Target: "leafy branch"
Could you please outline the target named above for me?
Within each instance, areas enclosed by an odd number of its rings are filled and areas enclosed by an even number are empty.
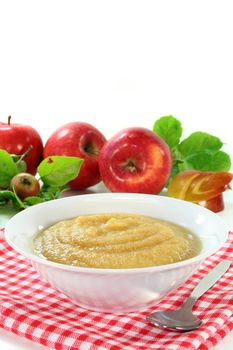
[[[173,157],[173,168],[168,183],[169,184],[175,175],[182,171],[192,169],[204,171],[229,171],[231,167],[231,160],[229,155],[225,152],[221,150],[223,143],[219,138],[205,132],[199,131],[194,132],[182,141],[181,138],[183,131],[181,122],[171,115],[162,117],[155,122],[152,130],[161,137],[169,146]]]
[[[25,158],[21,158],[15,155],[11,155],[4,150],[0,150],[0,207],[11,205],[17,210],[21,210],[33,205],[58,198],[64,190],[69,189],[68,183],[78,176],[83,160],[77,157],[59,156],[52,156],[45,159],[38,165],[38,174],[40,178],[40,185],[41,183],[40,192],[35,196],[31,196],[21,199],[17,194],[15,188],[11,188],[10,184],[13,177],[18,174],[26,171],[26,164],[24,161]]]

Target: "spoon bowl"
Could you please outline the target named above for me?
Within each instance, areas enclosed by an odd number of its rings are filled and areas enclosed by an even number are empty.
[[[203,322],[197,316],[193,314],[192,310],[193,306],[200,296],[204,294],[208,289],[212,287],[227,270],[231,263],[231,261],[223,260],[210,271],[199,283],[194,289],[181,308],[173,311],[159,311],[149,314],[146,318],[148,322],[160,327],[171,330],[176,331],[184,332],[193,330],[199,328]]]
[[[192,309],[192,305],[196,302],[192,298],[193,304],[187,302],[180,308],[176,310],[172,311],[161,311],[155,312],[147,316],[147,321],[157,326],[171,330],[181,331],[181,332],[193,330],[199,328],[203,322],[197,316],[193,314]],[[191,301],[191,298],[186,300]]]

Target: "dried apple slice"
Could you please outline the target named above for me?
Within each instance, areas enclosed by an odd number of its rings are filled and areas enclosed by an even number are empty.
[[[230,183],[233,178],[233,174],[229,172],[209,172],[194,170],[186,170],[176,175],[171,182],[168,188],[168,194],[169,196],[197,203],[215,212],[223,210],[224,206],[222,194],[226,189],[230,188]]]
[[[213,198],[206,201],[204,201],[197,203],[210,210],[214,212],[219,212],[223,210],[224,210],[224,202],[222,192],[221,194]]]

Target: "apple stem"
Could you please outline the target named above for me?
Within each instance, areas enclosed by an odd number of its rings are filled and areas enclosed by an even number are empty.
[[[11,121],[11,116],[8,116],[8,125],[10,125]]]
[[[129,159],[124,165],[123,165],[125,169],[127,169],[130,173],[134,173],[137,169],[136,165],[134,160]]]
[[[27,148],[26,152],[23,153],[17,162],[17,163],[21,161],[26,159],[29,155],[33,148],[33,147],[31,144],[28,149]]]
[[[99,154],[99,150],[95,145],[90,142],[91,143],[87,143],[84,148],[84,151],[90,155],[93,156],[95,156]]]

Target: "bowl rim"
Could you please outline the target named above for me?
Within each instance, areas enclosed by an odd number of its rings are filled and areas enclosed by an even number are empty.
[[[224,244],[227,240],[229,233],[227,227],[222,218],[215,213],[197,204],[179,199],[160,195],[155,195],[136,193],[123,193],[125,192],[117,193],[103,193],[85,194],[65,197],[38,204],[28,208],[14,215],[7,223],[5,227],[4,234],[5,239],[10,246],[17,252],[33,262],[56,268],[61,270],[74,271],[81,273],[96,274],[96,273],[103,274],[114,274],[143,273],[155,271],[162,272],[160,271],[171,270],[191,264],[196,263],[200,263],[210,256],[217,252]],[[176,203],[181,202],[186,206],[191,208],[198,207],[202,211],[216,219],[222,226],[223,236],[217,245],[209,251],[200,253],[194,257],[177,262],[169,264],[154,266],[135,268],[116,268],[118,269],[110,268],[103,268],[83,267],[75,266],[54,262],[41,257],[33,253],[29,253],[18,247],[9,236],[8,228],[16,216],[21,216],[27,211],[34,210],[40,206],[51,205],[55,202],[60,201],[71,201],[78,197],[83,199],[97,197],[95,198],[113,197],[117,198],[122,196],[132,198],[136,197],[139,198],[151,198],[156,197],[157,199]]]

